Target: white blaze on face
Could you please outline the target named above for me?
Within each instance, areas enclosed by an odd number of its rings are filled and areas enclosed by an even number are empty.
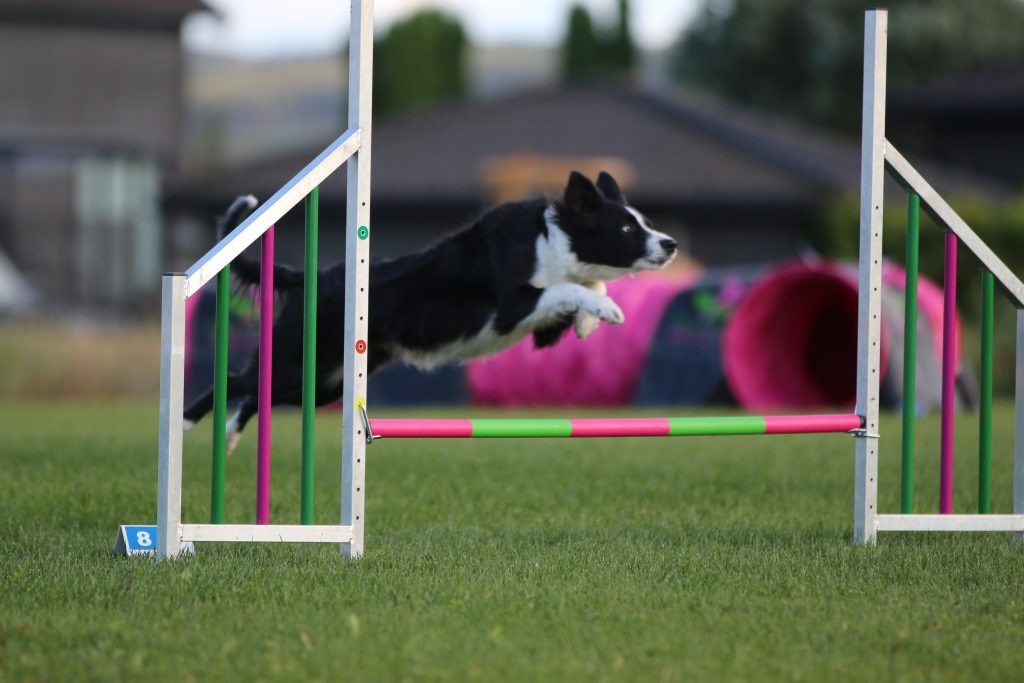
[[[572,250],[569,238],[558,226],[555,219],[555,211],[553,207],[548,207],[544,213],[544,217],[547,229],[547,235],[538,235],[535,246],[536,262],[536,270],[530,281],[531,285],[540,288],[548,287],[569,280],[572,274],[579,264]]]
[[[638,269],[657,269],[663,267],[674,258],[676,251],[668,253],[661,244],[662,240],[671,240],[670,235],[651,229],[649,220],[633,207],[626,205],[625,207],[637,221],[643,230],[647,233],[646,248],[646,254],[644,258],[638,260],[634,266]]]
[[[536,269],[529,283],[535,287],[544,288],[563,282],[589,283],[614,280],[622,276],[644,270],[658,270],[671,261],[676,252],[668,254],[661,244],[661,240],[672,238],[668,235],[651,229],[649,220],[627,204],[625,207],[637,220],[646,234],[645,255],[627,267],[622,267],[582,262],[577,258],[568,235],[558,226],[554,207],[548,207],[544,215],[548,235],[538,235],[536,242]]]
[[[535,248],[537,262],[535,272],[529,283],[535,287],[544,288],[563,282],[591,282],[612,280],[634,271],[635,269],[588,263],[580,261],[573,250],[569,236],[557,225],[554,207],[548,207],[544,215],[548,235],[538,235]]]

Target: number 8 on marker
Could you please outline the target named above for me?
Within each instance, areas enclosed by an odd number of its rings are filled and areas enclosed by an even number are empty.
[[[136,540],[139,546],[147,547],[152,545],[152,541],[150,535],[148,531],[139,531],[136,535]]]

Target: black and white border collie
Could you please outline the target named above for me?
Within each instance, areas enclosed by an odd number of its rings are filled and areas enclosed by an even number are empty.
[[[505,203],[486,211],[474,223],[419,252],[391,260],[374,261],[370,268],[368,373],[398,360],[426,370],[449,361],[463,361],[499,352],[532,333],[537,349],[555,344],[571,326],[579,338],[586,338],[600,323],[621,324],[625,319],[619,306],[606,294],[605,282],[627,274],[662,268],[675,257],[677,245],[672,238],[653,229],[649,220],[628,204],[615,179],[603,171],[595,182],[574,171],[561,198],[552,202],[542,199]],[[282,299],[274,326],[272,404],[301,404],[303,272],[275,264],[274,285]],[[344,263],[318,273],[317,406],[338,400],[342,395]],[[242,400],[227,426],[229,451],[233,449],[245,424],[257,412],[258,356],[255,351],[245,369],[228,377],[227,400]],[[252,196],[237,199],[220,222],[221,236],[240,222],[258,204]],[[259,284],[259,264],[240,256],[232,265],[232,275],[246,285]],[[212,388],[184,410],[185,426],[189,429],[212,408]]]

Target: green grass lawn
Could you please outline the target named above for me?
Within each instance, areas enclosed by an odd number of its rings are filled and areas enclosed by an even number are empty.
[[[852,546],[853,441],[844,435],[612,440],[393,441],[375,444],[368,454],[366,557],[353,563],[340,559],[336,546],[199,545],[196,557],[159,565],[146,558],[114,559],[110,553],[117,524],[156,521],[156,404],[4,404],[0,412],[0,680],[350,680],[681,681],[704,680],[1020,680],[1024,664],[1024,548],[1006,535],[884,535],[875,549]],[[294,524],[298,517],[298,414],[275,415],[272,519]],[[332,523],[338,516],[340,419],[330,412],[318,416],[317,523]],[[209,514],[209,425],[186,435],[185,519],[206,522]],[[254,514],[254,428],[228,464],[227,521],[251,522]],[[976,422],[969,414],[959,421],[955,510],[968,513],[976,504]],[[937,509],[938,418],[927,418],[919,427],[918,510]],[[1011,512],[1012,417],[1007,405],[996,413],[994,511]],[[882,423],[881,511],[897,508],[899,424],[893,415]]]

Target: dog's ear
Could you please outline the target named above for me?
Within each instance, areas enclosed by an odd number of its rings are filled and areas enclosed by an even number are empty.
[[[626,200],[623,193],[615,179],[609,173],[602,171],[599,175],[597,181],[596,186],[607,199],[620,203],[625,204]]]
[[[603,200],[600,193],[591,180],[574,170],[570,175],[564,197],[565,204],[575,212],[583,214],[596,212],[600,207]]]

